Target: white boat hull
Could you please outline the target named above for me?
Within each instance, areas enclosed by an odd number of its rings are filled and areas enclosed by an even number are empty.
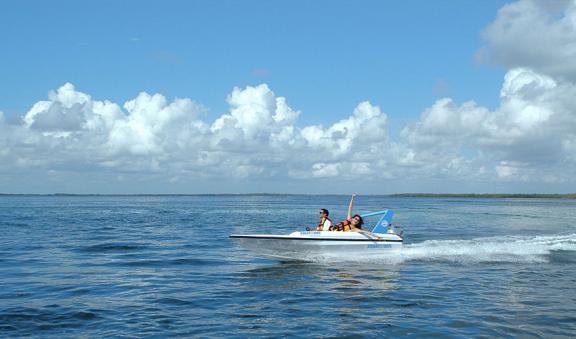
[[[278,259],[310,261],[318,258],[335,257],[381,255],[402,247],[403,239],[395,234],[379,234],[375,237],[367,234],[355,232],[344,232],[309,231],[305,232],[294,232],[289,235],[231,235],[230,237],[242,246],[262,256]]]

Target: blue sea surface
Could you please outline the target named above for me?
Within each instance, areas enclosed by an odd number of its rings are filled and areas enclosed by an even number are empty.
[[[395,224],[405,229],[405,246],[399,253],[373,258],[343,256],[340,260],[309,262],[280,262],[259,257],[239,247],[227,237],[233,233],[287,234],[317,224],[318,208],[328,208],[334,221],[344,218],[349,196],[273,195],[211,195],[203,196],[0,196],[0,336],[5,337],[303,337],[483,337],[576,338],[576,200],[415,198],[379,196],[358,196],[354,211],[362,213],[391,208],[395,213]]]

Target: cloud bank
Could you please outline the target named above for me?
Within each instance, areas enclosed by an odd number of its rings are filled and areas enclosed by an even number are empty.
[[[505,5],[482,34],[486,44],[477,54],[486,60],[510,67],[503,80],[498,108],[491,110],[473,101],[459,103],[450,98],[441,98],[424,110],[418,120],[404,127],[396,140],[391,140],[387,114],[376,105],[367,101],[358,103],[347,118],[322,125],[303,126],[298,120],[301,115],[315,112],[301,112],[289,105],[287,98],[277,95],[266,84],[233,89],[227,98],[229,111],[212,121],[202,120],[206,109],[191,98],[177,98],[171,101],[161,94],[140,93],[137,97],[122,104],[96,99],[67,83],[49,93],[47,100],[34,103],[17,123],[9,123],[0,111],[0,180],[6,182],[15,177],[43,173],[48,176],[66,173],[82,173],[87,180],[98,173],[118,182],[127,176],[152,178],[160,182],[179,182],[191,178],[216,182],[220,180],[275,180],[287,182],[311,182],[318,179],[334,183],[343,180],[376,182],[438,180],[455,184],[472,181],[482,183],[560,184],[574,191],[576,159],[576,1],[546,3],[527,0]]]
[[[236,177],[259,176],[305,177],[353,175],[370,171],[369,156],[377,151],[374,147],[386,144],[387,115],[368,102],[360,103],[349,118],[326,127],[314,126],[297,127],[296,123],[300,112],[291,109],[284,97],[279,97],[265,84],[254,87],[235,88],[228,97],[229,111],[212,122],[202,121],[199,117],[205,108],[190,99],[176,99],[170,102],[161,94],[140,93],[136,98],[121,105],[107,101],[93,100],[90,95],[77,91],[74,85],[68,83],[48,94],[48,100],[35,103],[23,117],[20,124],[9,125],[2,121],[1,154],[4,171],[26,170],[29,166],[47,169],[75,164],[94,168],[141,172],[160,171],[169,176],[187,175],[192,174],[209,177]]]
[[[472,101],[459,104],[448,98],[440,99],[425,110],[417,121],[403,129],[399,140],[390,140],[388,128],[388,115],[369,102],[360,102],[348,118],[326,125],[298,126],[298,118],[301,113],[288,105],[286,98],[277,95],[265,84],[254,87],[235,88],[228,97],[229,111],[211,122],[202,120],[203,106],[190,99],[176,99],[170,102],[162,95],[143,93],[121,105],[107,101],[95,100],[68,83],[49,93],[48,100],[35,103],[17,125],[1,120],[0,157],[3,172],[25,172],[31,168],[44,171],[69,170],[80,167],[88,171],[106,171],[126,173],[157,173],[169,180],[192,176],[203,178],[270,178],[291,179],[330,178],[411,180],[434,177],[456,180],[547,182],[573,182],[572,173],[576,159],[576,85],[570,82],[557,80],[529,69],[517,68],[507,72],[500,94],[501,103],[497,110],[492,111]]]

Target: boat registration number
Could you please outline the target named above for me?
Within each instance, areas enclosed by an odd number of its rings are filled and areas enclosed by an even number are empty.
[[[319,231],[303,231],[299,233],[302,235],[315,235],[320,236],[321,234],[321,232]]]
[[[388,249],[392,248],[391,244],[368,244],[367,247],[369,249]]]

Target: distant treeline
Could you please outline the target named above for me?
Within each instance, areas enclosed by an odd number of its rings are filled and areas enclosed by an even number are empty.
[[[390,196],[399,197],[428,197],[435,198],[439,197],[462,198],[526,198],[549,199],[576,199],[576,193],[566,194],[448,194],[426,193],[402,193],[400,194],[393,194]]]

